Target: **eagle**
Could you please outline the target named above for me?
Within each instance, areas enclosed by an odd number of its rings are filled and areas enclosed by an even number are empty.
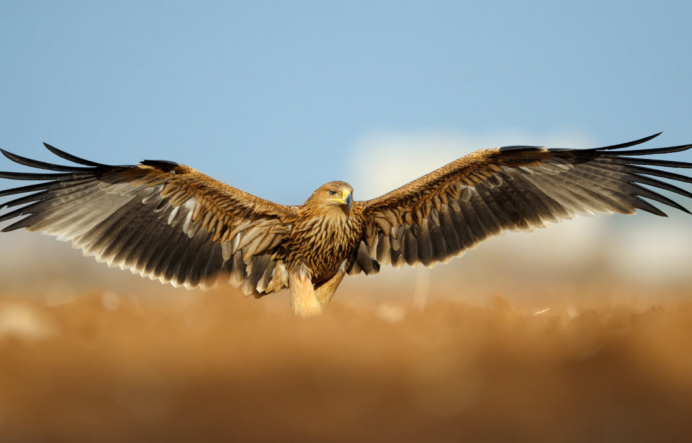
[[[72,164],[67,166],[29,159],[1,149],[5,157],[19,164],[49,172],[0,172],[0,178],[39,182],[0,191],[0,197],[23,195],[0,205],[0,222],[13,221],[2,232],[23,228],[71,241],[72,245],[98,261],[176,286],[207,287],[225,281],[256,298],[288,288],[293,314],[305,317],[323,312],[345,275],[376,275],[381,265],[407,266],[442,264],[505,230],[530,231],[580,214],[611,213],[634,214],[638,209],[662,216],[667,216],[654,202],[688,212],[681,204],[655,191],[659,189],[692,198],[692,194],[670,182],[692,182],[692,178],[660,168],[692,168],[692,163],[657,159],[650,156],[686,151],[692,144],[652,149],[625,149],[651,140],[660,133],[636,141],[593,149],[561,149],[532,146],[511,146],[475,151],[380,197],[365,201],[355,201],[353,188],[344,181],[332,181],[317,188],[302,205],[280,205],[219,182],[189,166],[162,160],[146,160],[136,165],[113,166],[85,160],[44,143],[49,151]]]

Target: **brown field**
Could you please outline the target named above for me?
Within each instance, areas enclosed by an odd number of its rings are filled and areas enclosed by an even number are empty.
[[[646,307],[608,303],[593,308],[539,310],[511,305],[503,296],[492,296],[482,305],[435,298],[421,310],[406,302],[334,302],[322,318],[299,320],[290,317],[284,294],[258,301],[241,297],[234,289],[206,292],[181,292],[169,299],[143,294],[126,297],[98,290],[57,304],[9,294],[0,300],[0,442],[278,441],[559,441],[563,442],[622,441],[689,441],[692,437],[692,302]]]

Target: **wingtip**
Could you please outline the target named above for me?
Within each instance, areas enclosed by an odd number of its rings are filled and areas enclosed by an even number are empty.
[[[44,142],[43,143],[44,147],[50,151],[52,153],[59,156],[58,152],[62,152],[56,148],[48,143]]]
[[[630,142],[632,145],[645,143],[661,135],[663,133],[662,131],[646,137]]]
[[[93,167],[97,167],[108,166],[103,164],[86,160],[82,158],[73,155],[65,152],[47,143],[43,142],[44,146],[55,155],[69,161],[86,166]]]
[[[645,138],[644,140],[647,141],[651,140],[658,137],[659,136],[664,132],[662,131],[659,132],[654,134],[650,136]]]
[[[594,149],[601,151],[606,150],[614,150],[626,148],[637,145],[645,143],[657,137],[662,134],[662,130],[661,132],[633,141],[624,143],[597,148]]]
[[[21,157],[17,155],[5,150],[0,148],[0,152],[1,152],[3,156],[16,163],[20,163],[21,165]]]
[[[8,159],[18,163],[17,158],[20,158],[17,155],[5,150],[0,148],[0,152]]]
[[[55,150],[58,149],[48,143],[44,142],[41,144],[43,144],[45,148],[52,152],[55,152]]]

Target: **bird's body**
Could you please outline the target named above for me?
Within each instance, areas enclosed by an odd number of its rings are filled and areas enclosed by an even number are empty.
[[[0,197],[16,194],[27,194],[2,204],[0,208],[20,206],[0,217],[0,221],[15,220],[2,231],[24,228],[70,240],[87,255],[153,279],[187,287],[208,286],[221,279],[241,288],[245,294],[259,296],[289,288],[294,314],[302,316],[316,315],[326,307],[346,274],[377,274],[380,265],[432,265],[447,261],[504,230],[531,230],[581,213],[610,212],[633,214],[637,208],[665,217],[662,211],[641,197],[689,212],[676,202],[650,189],[663,189],[692,199],[691,193],[657,177],[680,182],[692,182],[692,178],[658,168],[692,168],[690,163],[653,159],[649,155],[686,151],[692,146],[622,151],[648,139],[602,148],[578,150],[517,146],[477,151],[378,198],[367,201],[353,201],[353,187],[339,180],[322,185],[300,207],[275,204],[214,180],[188,166],[166,161],[145,161],[135,166],[109,166],[85,160],[46,145],[51,152],[80,166],[63,166],[32,160],[2,151],[5,156],[18,163],[54,173],[0,172],[0,178],[41,181],[37,184],[0,191]]]
[[[288,286],[291,291],[291,303],[295,313],[302,316],[312,315],[320,312],[327,305],[352,262],[354,252],[361,240],[364,222],[362,211],[352,205],[352,187],[345,182],[329,182],[316,190],[306,202],[298,208],[298,216],[284,245],[282,254],[284,266],[293,279]]]
[[[343,182],[330,182],[319,189],[299,208],[300,216],[293,227],[286,245],[287,254],[286,265],[290,270],[296,267],[305,266],[313,284],[319,285],[334,276],[339,269],[345,264],[350,266],[350,260],[361,239],[364,221],[362,211],[358,207],[350,208],[336,200],[325,201],[335,201],[335,205],[322,205],[326,197],[319,195],[323,193],[336,192],[339,198],[343,198],[344,194],[353,195],[351,186]]]

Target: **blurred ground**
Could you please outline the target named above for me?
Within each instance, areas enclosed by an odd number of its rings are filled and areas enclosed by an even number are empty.
[[[591,309],[548,309],[533,312],[510,305],[502,296],[491,297],[485,306],[435,299],[420,312],[405,301],[347,305],[336,300],[322,318],[298,321],[290,316],[285,297],[257,301],[244,298],[234,290],[184,294],[165,301],[148,301],[144,293],[126,297],[98,290],[53,307],[15,294],[0,298],[0,442],[279,441],[610,441],[683,441],[692,438],[692,352],[692,302],[643,308],[601,305]]]
[[[66,244],[22,231],[1,237],[0,256],[0,442],[301,441],[356,441],[445,442],[470,441],[595,442],[692,441],[692,274],[687,271],[687,229],[665,230],[669,223],[658,229],[641,226],[627,233],[625,224],[612,231],[560,231],[565,224],[528,234],[513,234],[498,238],[443,267],[383,271],[379,276],[346,279],[326,313],[318,319],[296,320],[290,314],[286,291],[255,301],[226,286],[209,292],[178,290],[94,262]],[[649,237],[664,232],[679,244]]]

